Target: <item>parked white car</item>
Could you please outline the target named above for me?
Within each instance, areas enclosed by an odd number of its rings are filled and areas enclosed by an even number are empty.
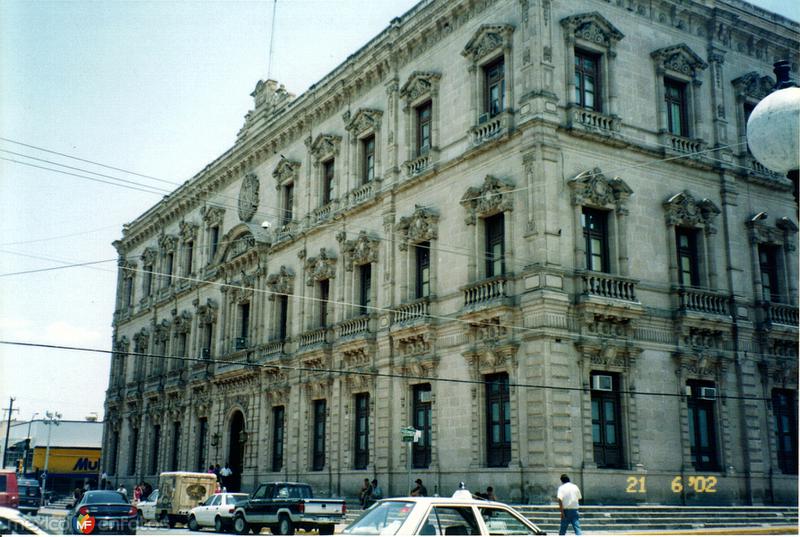
[[[232,523],[235,504],[248,499],[249,495],[244,493],[215,493],[209,497],[200,505],[190,510],[188,522],[189,530],[196,531],[203,527],[214,527],[216,532],[223,532],[232,527]]]
[[[136,505],[139,511],[138,520],[138,525],[142,526],[147,522],[156,520],[156,505],[159,494],[159,490],[155,489],[145,500],[141,501]]]
[[[504,503],[473,499],[471,494],[465,490],[459,490],[451,497],[405,497],[380,500],[341,532],[346,535],[391,535],[416,536],[439,535],[544,535],[545,533],[514,509]]]
[[[49,533],[43,529],[33,520],[26,515],[22,514],[18,510],[6,507],[0,507],[0,535],[30,534],[31,535],[49,535]]]

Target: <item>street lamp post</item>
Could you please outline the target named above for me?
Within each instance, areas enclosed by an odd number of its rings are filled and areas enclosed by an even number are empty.
[[[42,421],[47,425],[48,429],[45,460],[44,471],[42,477],[42,495],[40,504],[44,506],[44,502],[46,490],[46,485],[48,470],[52,425],[58,426],[60,423],[61,414],[57,412],[45,411],[45,417]]]
[[[31,426],[34,419],[39,413],[35,412],[31,417],[28,425],[28,429],[25,441],[25,444],[23,460],[23,477],[27,472],[27,465],[28,453],[30,445]]]

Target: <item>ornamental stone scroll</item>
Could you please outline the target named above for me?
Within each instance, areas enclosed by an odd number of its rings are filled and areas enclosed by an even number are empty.
[[[438,238],[438,230],[439,214],[435,210],[417,205],[412,215],[407,217],[402,217],[395,226],[395,231],[400,234],[403,240],[400,241],[399,247],[401,251],[406,251],[409,245],[433,240]]]
[[[721,213],[720,209],[711,201],[707,199],[697,200],[687,191],[676,194],[663,203],[665,214],[666,224],[669,226],[678,226],[693,227],[704,226],[710,231],[714,231],[712,223],[716,216]]]
[[[266,284],[271,293],[269,297],[269,301],[275,301],[275,294],[282,295],[289,295],[293,293],[295,275],[293,271],[285,266],[282,265],[277,273],[271,274],[266,278]]]
[[[465,57],[470,58],[476,64],[483,58],[501,48],[510,48],[514,26],[507,24],[500,24],[496,25],[482,25],[468,42],[461,54]]]
[[[309,138],[306,143],[314,161],[319,162],[324,158],[330,156],[338,156],[342,137],[337,135],[323,134],[319,134],[312,143]]]
[[[474,226],[478,217],[485,218],[501,212],[513,210],[513,198],[511,193],[515,185],[510,181],[487,175],[481,187],[470,187],[463,195],[460,203],[467,211],[466,223]]]
[[[380,243],[379,238],[370,237],[366,231],[361,231],[356,239],[345,241],[343,247],[343,253],[345,261],[345,270],[352,271],[354,266],[358,266],[367,264],[377,262]]]
[[[241,221],[245,223],[249,222],[253,217],[257,211],[259,199],[259,181],[258,176],[254,173],[249,173],[243,179],[240,189],[238,201],[238,214]]]
[[[306,280],[306,284],[310,286],[316,281],[327,280],[335,277],[336,269],[336,256],[325,248],[321,248],[318,256],[307,258],[305,262]]]
[[[626,203],[633,191],[620,177],[607,178],[598,167],[593,169],[585,171],[567,182],[572,191],[572,203],[576,206],[588,205],[605,208],[612,206],[618,211],[623,210]]]

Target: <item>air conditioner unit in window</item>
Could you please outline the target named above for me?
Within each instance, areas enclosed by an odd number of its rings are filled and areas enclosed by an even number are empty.
[[[685,388],[685,394],[687,397],[691,397],[692,395],[692,387],[687,385]]]
[[[716,388],[710,387],[701,387],[699,396],[701,399],[705,399],[712,400],[716,399],[717,393]]]
[[[486,123],[489,119],[489,114],[487,113],[483,113],[479,115],[478,123],[481,124]]]
[[[600,391],[613,391],[613,383],[612,376],[608,375],[592,375],[592,389]]]

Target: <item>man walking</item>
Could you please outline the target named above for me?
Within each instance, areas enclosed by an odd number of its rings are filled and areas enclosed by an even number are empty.
[[[562,474],[560,478],[562,485],[558,488],[557,495],[561,515],[559,535],[566,535],[567,528],[571,523],[576,535],[582,535],[579,520],[579,502],[582,498],[580,490],[576,485],[570,482],[570,478],[566,474]]]

